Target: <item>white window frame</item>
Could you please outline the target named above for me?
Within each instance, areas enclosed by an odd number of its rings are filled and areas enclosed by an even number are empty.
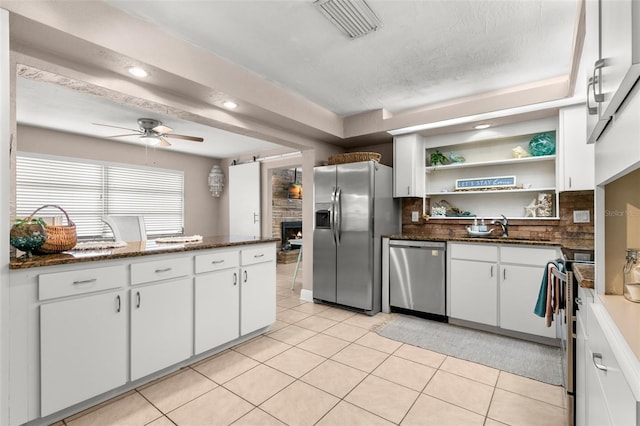
[[[181,235],[184,229],[184,171],[69,157],[19,151],[16,155],[16,218],[28,217],[37,208],[46,204],[56,204],[63,208],[74,222],[79,239],[101,239],[112,238],[111,230],[101,219],[103,215],[117,214],[126,215],[144,215],[148,238]],[[93,171],[93,176],[89,175],[83,185],[78,186],[83,192],[81,200],[73,193],[66,191],[61,181],[65,179],[68,172],[58,172],[49,176],[56,182],[51,186],[53,196],[49,198],[38,194],[29,194],[18,169],[25,166],[19,164],[22,158],[55,162],[73,163]],[[125,187],[127,183],[143,184],[148,178],[149,188],[128,200],[127,193],[136,191]],[[60,210],[48,208],[36,213],[37,217],[61,217],[62,224],[66,224],[66,219]],[[122,191],[110,190],[110,181],[125,185]],[[136,177],[135,181],[127,182],[127,171]],[[42,192],[42,186],[38,187],[36,181],[35,190]],[[161,186],[154,183],[161,180]]]

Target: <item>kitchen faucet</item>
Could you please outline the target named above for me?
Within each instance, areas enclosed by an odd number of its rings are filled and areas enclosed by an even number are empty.
[[[501,227],[502,231],[502,237],[507,238],[508,236],[508,221],[505,215],[501,215],[502,219],[502,220],[495,219],[490,223],[494,225],[498,223]]]

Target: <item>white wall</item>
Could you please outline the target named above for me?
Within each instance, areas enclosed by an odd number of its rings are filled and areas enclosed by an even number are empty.
[[[223,235],[228,233],[228,229],[221,226],[220,217],[226,215],[227,204],[219,198],[212,197],[208,187],[208,174],[214,164],[220,164],[220,160],[174,152],[170,150],[147,148],[138,145],[71,134],[26,126],[18,126],[17,138],[17,150],[22,151],[86,159],[178,170],[184,171],[185,199],[184,203],[185,215],[184,221],[185,235],[197,234],[205,236]]]

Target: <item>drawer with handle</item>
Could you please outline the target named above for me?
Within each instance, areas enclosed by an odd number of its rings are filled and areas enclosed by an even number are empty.
[[[131,284],[133,285],[163,280],[190,275],[192,258],[190,257],[177,258],[148,262],[131,264]]]
[[[260,246],[256,248],[246,249],[242,249],[241,254],[241,264],[244,266],[259,263],[271,261],[275,261],[276,256],[274,246],[272,245],[268,245],[264,246]]]
[[[84,269],[54,273],[39,274],[38,279],[38,297],[40,301],[69,296],[84,294],[125,286],[127,283],[127,278],[125,265]]]
[[[221,270],[239,266],[239,251],[237,250],[229,251],[231,250],[220,250],[214,252],[195,256],[195,273],[200,273]]]

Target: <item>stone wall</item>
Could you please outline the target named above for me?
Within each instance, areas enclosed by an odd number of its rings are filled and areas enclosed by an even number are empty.
[[[294,182],[300,184],[302,183],[302,173],[299,168],[296,173],[295,169],[279,169],[273,171],[272,182],[272,234],[274,238],[281,238],[281,222],[286,221],[302,221],[302,199],[292,199],[288,198],[288,192],[289,184]],[[279,251],[281,245],[280,240],[276,243]]]
[[[559,202],[559,219],[509,219],[509,236],[513,238],[560,242],[564,247],[594,249],[594,191],[568,191],[560,193]],[[437,219],[429,220],[421,219],[419,223],[412,223],[411,218],[411,211],[417,211],[422,212],[422,198],[403,198],[402,209],[402,234],[407,235],[414,235],[429,236],[441,238],[466,237],[467,233],[465,228],[473,223],[473,219]],[[573,223],[573,210],[588,210],[590,214],[590,223]],[[429,199],[427,200],[426,211],[430,211]]]

